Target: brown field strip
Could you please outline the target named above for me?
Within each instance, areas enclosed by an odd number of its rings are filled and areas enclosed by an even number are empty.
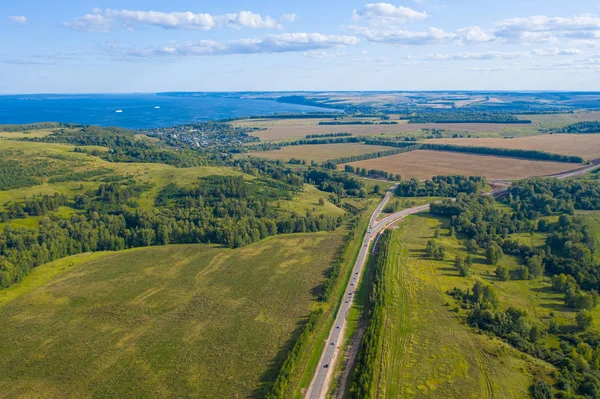
[[[595,159],[600,157],[600,134],[588,134],[584,135],[568,134],[554,134],[552,135],[541,135],[508,139],[498,138],[478,138],[438,139],[428,140],[429,143],[444,144],[451,144],[461,146],[472,146],[518,149],[535,150],[558,154],[580,156],[586,159]]]
[[[308,162],[313,160],[317,162],[321,162],[342,157],[372,153],[380,151],[386,151],[393,150],[393,147],[377,146],[353,143],[345,143],[343,144],[326,144],[308,145],[283,147],[282,149],[263,152],[252,152],[248,155],[269,159],[278,159],[286,162],[293,158],[304,160]]]
[[[381,170],[397,174],[401,174],[404,179],[410,178],[425,179],[438,175],[460,174],[465,175],[483,175],[490,179],[519,179],[528,177],[554,174],[577,168],[577,164],[528,160],[513,158],[438,151],[421,150],[385,157],[349,163],[355,167]],[[339,169],[345,166],[339,164]]]

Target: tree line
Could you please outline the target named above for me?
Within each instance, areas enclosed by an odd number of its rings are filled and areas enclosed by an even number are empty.
[[[353,135],[350,133],[346,133],[340,132],[342,133],[332,133],[316,134],[312,134],[306,135],[306,139],[320,138],[337,137],[349,137]]]
[[[560,128],[552,128],[544,130],[545,133],[553,133],[576,134],[591,134],[600,133],[600,121],[585,121],[583,122],[579,122]]]
[[[467,177],[460,175],[452,175],[448,176],[435,176],[430,180],[422,182],[414,178],[409,180],[403,181],[399,184],[395,191],[396,195],[402,197],[422,197],[427,196],[454,197],[461,193],[473,194],[478,192],[485,188],[487,183],[485,177],[479,176],[473,176]]]
[[[466,146],[459,146],[448,144],[440,144],[426,143],[421,145],[421,149],[430,150],[445,151],[467,153],[502,156],[503,157],[512,157],[530,159],[561,162],[579,163],[583,163],[584,159],[582,157],[576,156],[557,154],[534,150],[515,149],[488,147]]]
[[[513,115],[509,114],[493,112],[442,112],[426,114],[422,113],[408,117],[409,123],[488,123],[517,124],[531,124],[532,120],[525,120],[519,119]]]

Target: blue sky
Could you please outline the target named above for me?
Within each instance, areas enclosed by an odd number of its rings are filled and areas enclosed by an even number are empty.
[[[600,0],[506,0],[502,1],[460,0],[408,0],[400,2],[375,2],[348,0],[258,1],[114,0],[3,1],[0,11],[0,93],[94,93],[186,91],[321,90],[600,90]]]

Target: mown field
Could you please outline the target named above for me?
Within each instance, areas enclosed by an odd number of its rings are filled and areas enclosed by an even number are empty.
[[[427,142],[439,144],[449,144],[461,146],[470,146],[500,148],[535,150],[558,154],[580,156],[586,159],[593,159],[600,158],[600,135],[596,134],[553,134],[551,135],[541,135],[508,139],[496,138],[476,138],[436,139],[428,140]]]
[[[511,158],[439,151],[420,150],[397,155],[349,163],[355,167],[380,170],[400,175],[405,179],[410,178],[427,179],[437,175],[462,174],[467,176],[482,175],[490,179],[519,179],[527,177],[549,175],[571,170],[578,166],[574,164],[531,160]],[[344,164],[338,167],[343,168]]]
[[[337,233],[278,236],[234,251],[206,245],[176,245],[70,257],[39,267],[21,283],[1,292],[0,297],[0,389],[3,397],[200,397],[210,398],[261,397],[272,380],[294,333],[310,310],[326,270],[342,241],[342,235]]]
[[[385,298],[383,334],[380,338],[381,358],[375,361],[376,397],[401,398],[436,398],[449,397],[472,398],[526,398],[532,375],[540,371],[547,372],[552,369],[543,362],[522,354],[499,340],[476,334],[451,310],[452,298],[445,293],[454,287],[469,289],[478,278],[492,284],[499,294],[501,303],[525,308],[538,321],[547,317],[552,310],[560,317],[572,319],[571,311],[565,308],[560,295],[546,292],[547,283],[532,281],[515,281],[499,282],[493,275],[494,266],[487,265],[481,253],[474,257],[475,263],[470,277],[461,277],[451,264],[456,254],[466,256],[463,243],[448,235],[447,222],[424,215],[407,218],[393,233],[390,243],[391,254],[385,266]],[[436,261],[424,257],[424,250],[427,240],[433,237],[436,226],[442,226],[440,241],[447,249],[446,261]],[[506,256],[500,262],[512,270],[516,267],[516,259]]]
[[[286,162],[293,158],[303,160],[308,162],[312,161],[321,162],[342,157],[372,153],[380,151],[387,151],[391,149],[390,147],[368,145],[355,143],[345,143],[343,144],[320,144],[312,145],[290,146],[284,147],[278,150],[262,152],[252,152],[248,155],[269,159],[278,159]]]

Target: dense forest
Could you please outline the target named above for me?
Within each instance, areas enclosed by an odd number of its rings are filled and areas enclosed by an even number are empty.
[[[428,196],[451,197],[455,197],[460,193],[466,193],[471,194],[476,193],[482,190],[486,187],[486,181],[485,177],[474,176],[468,177],[457,175],[451,175],[449,176],[435,176],[430,180],[421,182],[417,179],[412,179],[401,182],[395,190],[396,195],[402,197],[421,197]]]
[[[341,132],[343,133],[332,133],[316,134],[312,134],[306,135],[306,139],[320,138],[339,137],[349,137],[353,135],[350,133],[345,133]]]
[[[493,112],[474,112],[455,111],[451,112],[428,113],[430,114],[421,113],[408,117],[409,123],[491,123],[514,124],[532,124],[531,120],[522,120],[510,114]]]
[[[562,128],[555,128],[547,129],[543,132],[548,133],[555,133],[578,134],[589,134],[600,133],[600,121],[585,121],[572,124]]]
[[[459,146],[447,144],[436,144],[428,143],[422,145],[421,149],[430,150],[447,151],[478,154],[489,155],[494,155],[506,157],[512,157],[530,159],[561,162],[579,163],[583,163],[584,159],[581,157],[549,153],[541,151],[533,150],[498,148],[485,147],[467,146]]]

